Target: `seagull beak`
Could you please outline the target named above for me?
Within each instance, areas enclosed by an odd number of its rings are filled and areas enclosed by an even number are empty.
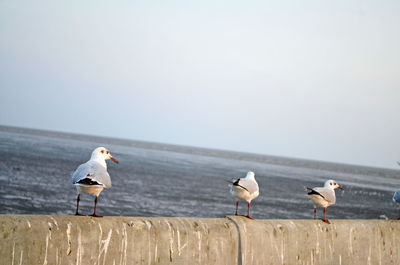
[[[111,156],[110,155],[110,160],[113,161],[113,162],[118,164],[120,162],[118,160]]]
[[[340,185],[339,184],[338,189],[344,190],[344,187]]]

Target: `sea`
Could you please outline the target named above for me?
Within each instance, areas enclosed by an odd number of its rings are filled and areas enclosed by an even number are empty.
[[[112,187],[103,191],[99,198],[97,214],[109,216],[184,217],[218,218],[234,214],[235,208],[235,198],[231,195],[228,181],[245,176],[248,171],[254,171],[260,188],[260,195],[252,203],[252,216],[256,219],[313,219],[313,206],[307,195],[306,187],[320,187],[327,179],[333,179],[346,188],[342,191],[336,191],[337,203],[327,209],[328,219],[396,219],[400,214],[400,206],[392,202],[393,191],[400,188],[400,170],[386,169],[247,153],[111,138],[4,126],[0,126],[0,214],[74,215],[75,211],[77,191],[71,181],[71,175],[78,166],[88,160],[93,149],[100,146],[106,147],[121,162],[117,165],[108,160],[108,168],[112,181]],[[89,195],[81,195],[80,212],[84,214],[92,214],[94,197]],[[241,201],[239,210],[241,214],[246,214],[247,204]],[[322,218],[322,209],[317,212]]]

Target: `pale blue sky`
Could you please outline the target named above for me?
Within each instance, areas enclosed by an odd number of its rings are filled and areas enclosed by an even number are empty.
[[[0,1],[0,124],[159,142],[206,147],[374,166],[397,168],[395,161],[400,160],[400,1],[123,1]]]

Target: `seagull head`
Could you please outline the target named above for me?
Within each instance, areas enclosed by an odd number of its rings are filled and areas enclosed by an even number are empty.
[[[255,179],[255,173],[251,171],[249,171],[246,176],[246,178]]]
[[[92,153],[92,158],[95,158],[93,157],[99,158],[99,157],[105,160],[110,160],[114,162],[115,163],[119,163],[119,161],[112,156],[109,150],[103,147],[97,147]]]
[[[342,189],[342,190],[344,189],[343,186],[339,185],[335,180],[327,180],[324,185],[325,188],[328,188],[333,190],[336,189]]]

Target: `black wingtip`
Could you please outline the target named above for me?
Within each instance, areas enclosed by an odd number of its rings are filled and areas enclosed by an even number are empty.
[[[307,194],[310,195],[316,195],[320,196],[325,199],[325,197],[321,194],[313,189],[312,189],[308,187],[306,188],[310,190],[311,191]]]
[[[240,180],[239,178],[238,180],[237,180],[232,184],[235,186],[236,186],[240,187],[249,192],[249,190],[243,186],[239,184]]]
[[[100,183],[89,178],[85,178],[83,179],[82,179],[75,183],[73,184],[77,184],[92,185],[101,185]]]

